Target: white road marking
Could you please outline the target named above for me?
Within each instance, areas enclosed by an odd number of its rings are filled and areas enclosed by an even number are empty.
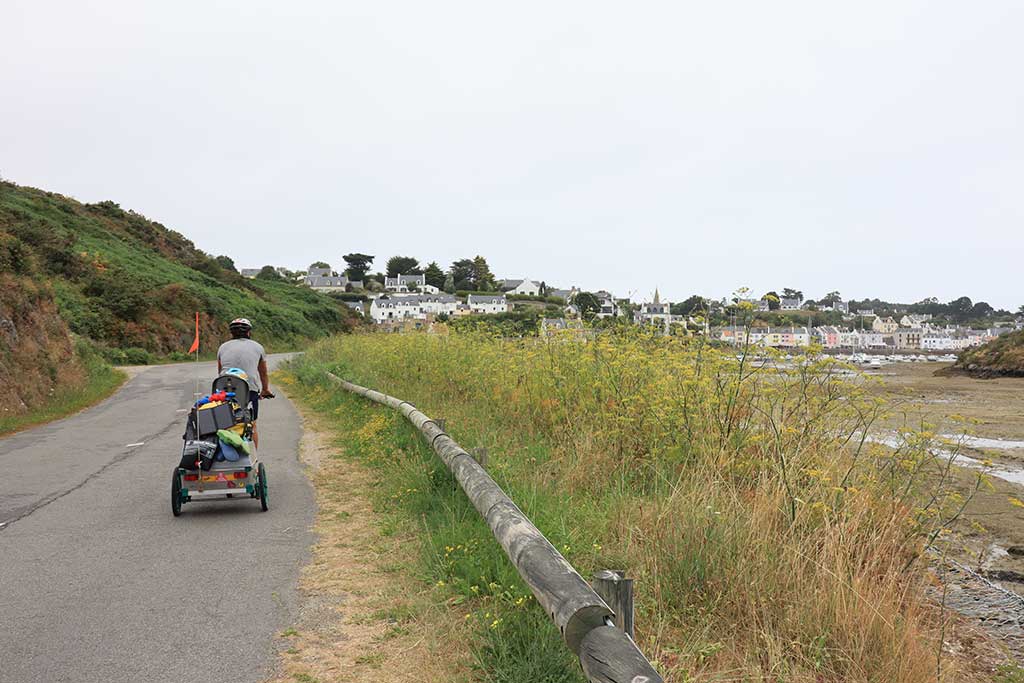
[[[191,409],[187,408],[183,408],[181,409],[177,409],[176,412],[187,412]]]
[[[140,446],[145,444],[145,442],[140,442],[136,443],[126,444],[125,448],[126,447],[133,447]]]

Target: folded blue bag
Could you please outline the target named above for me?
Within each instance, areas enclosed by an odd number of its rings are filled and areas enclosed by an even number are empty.
[[[232,462],[238,461],[241,456],[237,449],[233,446],[225,442],[221,441],[219,445],[221,453],[223,454],[225,460]]]

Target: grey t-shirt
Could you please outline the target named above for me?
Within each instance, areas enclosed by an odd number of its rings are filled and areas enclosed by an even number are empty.
[[[241,338],[227,341],[220,346],[218,352],[218,359],[223,369],[233,368],[239,368],[246,372],[250,389],[259,392],[263,390],[258,369],[259,362],[266,359],[266,354],[262,345],[250,339]]]

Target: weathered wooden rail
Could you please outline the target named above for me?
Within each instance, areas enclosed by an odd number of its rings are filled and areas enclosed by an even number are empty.
[[[631,636],[614,625],[615,614],[608,605],[555,548],[495,482],[473,456],[451,439],[441,426],[408,402],[352,383],[327,372],[329,378],[345,390],[399,411],[420,431],[423,437],[450,470],[475,508],[486,521],[504,551],[547,614],[558,627],[566,644],[577,657],[588,680],[594,683],[663,683],[663,679],[637,647]],[[620,623],[627,623],[632,630],[632,613],[620,616]]]

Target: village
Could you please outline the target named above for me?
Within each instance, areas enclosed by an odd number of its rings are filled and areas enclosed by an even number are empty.
[[[428,282],[424,273],[399,274],[376,280],[353,280],[324,264],[296,273],[277,268],[278,274],[290,276],[311,289],[325,294],[358,298],[342,302],[383,330],[396,332],[434,329],[434,325],[472,316],[489,316],[510,313],[518,308],[538,311],[538,332],[550,335],[565,330],[584,331],[584,321],[622,320],[670,334],[697,334],[740,347],[751,346],[787,349],[815,346],[828,351],[866,354],[953,353],[985,343],[1024,326],[1022,315],[982,328],[933,321],[933,315],[916,313],[877,314],[874,309],[851,309],[848,302],[834,299],[817,304],[805,301],[801,296],[753,299],[735,297],[731,300],[707,301],[704,309],[673,314],[674,304],[662,300],[656,289],[650,301],[634,303],[627,297],[617,297],[604,289],[586,293],[575,287],[565,289],[548,286],[544,281],[527,278],[494,280],[494,292],[450,292]],[[774,310],[794,318],[807,314],[809,324],[801,326],[774,326],[764,319]],[[841,316],[842,324],[810,325],[812,315],[823,311]],[[261,269],[241,269],[242,276],[255,278]],[[715,319],[727,319],[731,324],[712,325]],[[446,289],[453,289],[450,277]]]

